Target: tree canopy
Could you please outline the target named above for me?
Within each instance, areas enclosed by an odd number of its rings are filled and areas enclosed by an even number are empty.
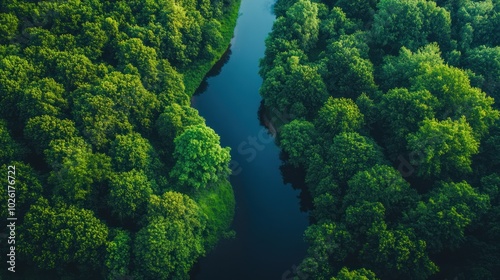
[[[307,253],[298,267],[297,279],[493,279],[500,274],[500,248],[495,240],[499,237],[498,185],[500,141],[498,91],[500,2],[495,0],[386,0],[364,1],[324,0],[295,1],[278,0],[274,8],[277,18],[266,42],[265,56],[260,62],[260,74],[264,80],[260,92],[266,108],[289,113],[290,119],[276,124],[278,144],[284,152],[283,162],[305,171],[303,192],[311,195],[312,208],[310,224],[303,236],[309,245]],[[311,29],[309,44],[305,45],[296,25],[300,11],[309,11],[315,5],[318,13],[311,14],[309,23],[318,22],[319,30]],[[319,75],[309,75],[310,80],[292,74],[291,62],[316,70]],[[317,97],[315,105],[300,100],[296,91]],[[327,95],[312,94],[313,85],[323,85]]]

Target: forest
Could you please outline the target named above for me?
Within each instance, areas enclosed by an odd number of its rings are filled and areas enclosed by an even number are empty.
[[[0,6],[0,163],[3,178],[1,216],[4,221],[15,217],[15,243],[7,242],[10,228],[2,227],[0,249],[4,257],[9,251],[15,254],[15,274],[7,270],[13,264],[3,263],[0,279],[189,279],[189,271],[198,258],[205,255],[221,239],[234,235],[230,228],[235,206],[233,191],[228,180],[229,148],[221,147],[219,137],[190,104],[190,98],[206,74],[228,47],[238,15],[239,0],[123,0],[103,1],[93,0],[45,1],[1,0]],[[7,208],[7,197],[14,199]]]
[[[312,197],[311,223],[304,235],[308,249],[294,276],[286,279],[359,279],[496,279],[500,274],[500,124],[500,0],[278,0],[274,7],[277,19],[266,42],[266,55],[260,62],[260,74],[264,80],[260,91],[266,107],[278,110],[291,118],[279,125],[278,141],[287,163],[305,171],[306,190]]]

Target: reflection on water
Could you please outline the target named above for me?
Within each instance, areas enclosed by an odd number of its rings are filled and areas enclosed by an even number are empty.
[[[273,1],[267,0],[241,0],[240,14],[230,50],[222,61],[213,70],[211,75],[221,73],[206,80],[205,93],[193,96],[191,103],[205,119],[207,124],[219,134],[222,146],[231,148],[232,161],[239,164],[237,170],[230,178],[236,201],[235,215],[232,226],[236,233],[236,238],[219,242],[216,247],[197,263],[192,271],[191,279],[202,280],[271,280],[286,279],[289,271],[298,265],[305,255],[307,247],[303,239],[303,234],[308,224],[308,213],[300,211],[302,203],[300,197],[304,197],[300,190],[292,188],[291,184],[301,178],[283,179],[280,170],[280,150],[275,144],[272,136],[276,131],[271,125],[275,122],[288,120],[286,115],[276,111],[268,118],[267,127],[271,127],[270,136],[256,117],[261,101],[259,90],[263,80],[259,75],[259,59],[264,56],[266,37],[271,30],[275,18],[270,12]]]
[[[231,45],[229,45],[227,49],[221,57],[219,61],[217,61],[206,75],[195,92],[194,95],[198,95],[203,93],[208,90],[208,85],[209,85],[207,81],[208,78],[217,76],[221,73],[223,66],[229,62],[232,51],[231,50]]]
[[[294,190],[300,190],[299,198],[300,200],[300,211],[305,212],[312,210],[313,206],[312,196],[306,186],[305,179],[306,173],[304,167],[295,167],[285,162],[288,156],[286,153],[282,152],[280,154],[280,159],[282,160],[282,164],[280,167],[281,174],[283,178],[283,183],[291,185]]]

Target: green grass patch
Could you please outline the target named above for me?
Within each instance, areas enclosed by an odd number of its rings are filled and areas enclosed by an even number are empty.
[[[227,234],[234,216],[235,206],[234,192],[231,185],[228,180],[221,180],[218,184],[203,191],[197,194],[194,199],[202,210],[208,217],[205,240],[207,249],[209,250],[215,246],[219,239]]]
[[[220,21],[221,25],[221,33],[223,37],[223,42],[220,49],[216,50],[216,54],[215,58],[211,61],[195,61],[188,67],[181,72],[184,76],[184,81],[186,92],[191,97],[203,80],[205,76],[210,70],[213,66],[222,56],[227,49],[233,36],[238,16],[239,9],[241,1],[235,1],[228,9],[226,16]]]

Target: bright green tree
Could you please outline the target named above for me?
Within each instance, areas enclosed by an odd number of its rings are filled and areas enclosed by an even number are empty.
[[[336,277],[334,277],[330,280],[376,280],[378,279],[375,274],[371,271],[364,268],[362,268],[354,270],[349,270],[348,268],[344,267],[339,271],[339,272]]]
[[[425,119],[431,119],[435,117],[435,113],[434,108],[438,105],[438,101],[428,90],[410,91],[404,88],[397,88],[389,91],[381,97],[381,101],[377,107],[379,113],[379,117],[382,121],[387,135],[387,141],[391,155],[398,155],[405,151],[406,145],[406,138],[409,133],[413,133],[417,131],[419,127],[419,123]]]
[[[418,200],[418,196],[415,190],[411,188],[409,184],[405,181],[397,170],[387,165],[376,165],[365,171],[360,171],[348,181],[348,187],[343,198],[344,209],[361,201],[376,202],[380,202],[384,206],[388,221],[397,221],[402,215],[406,211],[414,207]]]
[[[458,172],[461,173],[467,173],[471,172],[472,156],[478,153],[479,143],[474,137],[472,129],[463,116],[460,120],[456,121],[449,119],[443,121],[439,121],[435,119],[427,119],[422,122],[418,131],[407,136],[408,146],[408,150],[418,154],[418,156],[411,159],[413,165],[418,166],[417,173],[421,176],[436,176],[449,174]]]
[[[197,125],[193,126],[189,126],[182,134],[175,138],[175,150],[173,155],[176,162],[170,173],[170,177],[177,182],[179,187],[185,187],[197,189],[205,188],[229,175],[230,171],[228,165],[230,159],[229,148],[222,148],[219,143],[220,138],[212,129],[202,125]]]
[[[406,0],[402,1],[396,0],[381,0],[377,6],[377,11],[374,16],[371,36],[374,42],[385,48],[390,52],[397,52],[403,45],[411,50],[416,50],[420,47],[430,42],[435,41],[441,45],[445,45],[449,44],[451,28],[451,20],[449,12],[443,8],[437,6],[434,1],[422,0]]]
[[[281,112],[288,113],[297,117],[306,117],[310,119],[314,116],[315,112],[319,109],[326,100],[328,96],[325,85],[318,71],[318,67],[305,64],[296,56],[290,56],[283,65],[278,65],[268,72],[261,87],[260,92],[264,99],[267,106],[278,109]]]
[[[188,279],[188,274],[189,270],[194,263],[196,259],[204,254],[202,233],[205,227],[205,217],[201,212],[197,204],[186,195],[175,192],[167,192],[160,197],[155,195],[151,196],[148,208],[148,224],[139,231],[136,236],[134,248],[135,261],[139,268],[140,274],[148,278],[161,279]]]
[[[32,118],[28,120],[24,129],[24,136],[29,142],[29,143],[34,149],[36,153],[41,154],[44,150],[49,148],[50,141],[59,139],[68,140],[79,135],[73,121],[66,119],[60,119],[56,117],[48,115],[43,115]]]

